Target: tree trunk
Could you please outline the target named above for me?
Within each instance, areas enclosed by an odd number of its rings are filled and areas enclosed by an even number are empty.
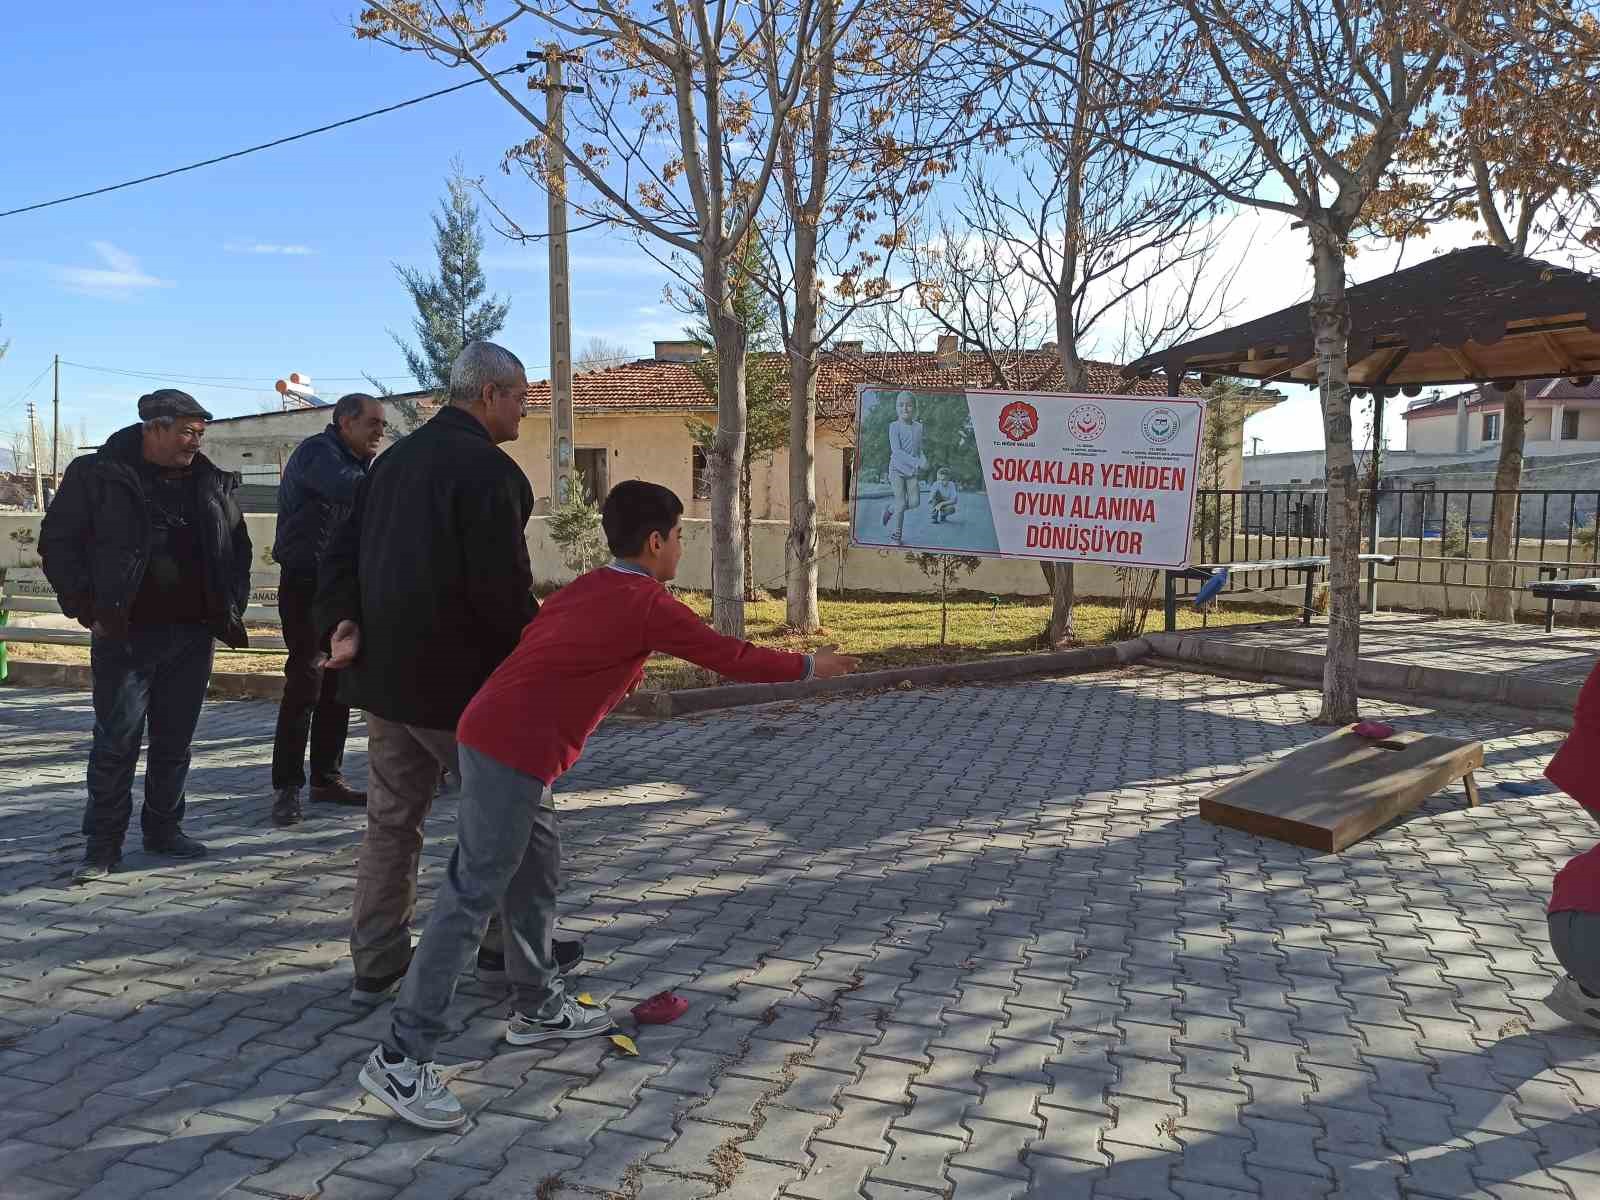
[[[1342,724],[1356,720],[1360,625],[1360,567],[1359,486],[1353,448],[1348,362],[1349,315],[1342,239],[1322,225],[1310,223],[1315,283],[1309,314],[1317,358],[1318,382],[1324,421],[1328,497],[1329,619],[1320,724]]]
[[[1494,486],[1496,493],[1489,536],[1488,553],[1490,560],[1518,558],[1517,492],[1520,487],[1525,439],[1526,415],[1525,409],[1526,385],[1518,382],[1506,393],[1501,433],[1501,444]],[[1490,566],[1485,609],[1488,620],[1515,623],[1517,593],[1511,589],[1515,583],[1516,568],[1509,564]]]
[[[724,635],[744,637],[745,564],[740,480],[746,445],[746,333],[734,307],[725,266],[708,248],[703,259],[708,319],[712,330],[718,370],[717,425],[710,455],[712,471],[711,504],[713,626]]]
[[[815,465],[816,368],[817,300],[815,282],[816,227],[802,219],[795,224],[795,317],[789,352],[790,421],[788,451],[789,481],[789,526],[787,537],[786,623],[798,632],[811,633],[820,627],[818,595],[818,540]]]
[[[1041,567],[1051,598],[1051,609],[1044,636],[1046,645],[1051,648],[1074,643],[1076,639],[1074,619],[1075,601],[1075,564],[1068,562],[1041,562]],[[1056,329],[1064,392],[1078,392],[1086,389],[1089,375],[1077,351],[1072,288],[1065,282],[1056,293]]]
[[[756,590],[757,584],[754,576],[751,532],[752,514],[751,491],[751,466],[747,455],[745,461],[741,464],[740,479],[740,498],[742,517],[744,586],[744,598],[748,603],[757,599]]]
[[[942,650],[947,645],[948,614],[947,596],[948,586],[948,568],[941,560],[940,579],[941,619],[940,638],[940,646]]]

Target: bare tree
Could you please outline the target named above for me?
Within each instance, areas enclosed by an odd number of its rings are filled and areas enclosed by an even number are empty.
[[[590,372],[624,364],[636,357],[626,346],[599,336],[591,336],[573,358],[573,367],[575,372]]]
[[[550,167],[560,155],[582,184],[569,198],[580,217],[632,231],[667,257],[678,254],[693,263],[718,362],[718,422],[712,451],[713,622],[724,634],[743,634],[745,589],[738,480],[745,444],[745,339],[734,305],[733,264],[750,235],[774,174],[781,138],[811,66],[821,0],[754,0],[746,5],[670,0],[637,11],[613,0],[369,0],[357,32],[478,72],[538,135],[509,150],[505,163],[547,190],[556,184]],[[556,145],[543,115],[516,93],[489,61],[495,49],[527,25],[582,51],[573,80],[583,87],[583,104],[569,107],[569,137]],[[770,87],[755,48],[764,44],[785,49],[776,88]],[[849,20],[834,25],[833,37],[843,36]]]
[[[1346,0],[1297,0],[1239,5],[1230,0],[1178,0],[1144,21],[1148,48],[1138,70],[1116,74],[1132,100],[1149,115],[1143,138],[1126,146],[1157,165],[1190,173],[1231,203],[1285,215],[1307,233],[1315,278],[1307,316],[1315,349],[1326,448],[1329,497],[1330,619],[1319,722],[1341,723],[1356,717],[1360,629],[1358,484],[1352,442],[1345,259],[1364,208],[1378,190],[1404,139],[1432,118],[1452,38],[1432,17],[1437,7],[1401,0],[1357,7]],[[1446,10],[1458,19],[1466,7],[1463,0]]]
[[[1600,33],[1592,15],[1565,14],[1537,0],[1500,0],[1499,4],[1473,7],[1452,31],[1454,83],[1440,103],[1449,116],[1406,139],[1364,219],[1376,233],[1401,240],[1427,236],[1431,223],[1450,218],[1476,220],[1489,242],[1513,254],[1600,244],[1600,137],[1600,55],[1583,62],[1584,36]],[[1489,620],[1514,621],[1516,609],[1517,508],[1514,495],[1520,488],[1527,422],[1525,382],[1502,388],[1505,403],[1489,535],[1489,571],[1485,610]],[[1558,366],[1576,375],[1581,368],[1569,360]]]
[[[1189,335],[1226,314],[1226,300],[1237,266],[1220,270],[1214,252],[1226,223],[1216,218],[1222,202],[1205,182],[1182,170],[1153,166],[1137,150],[1172,133],[1149,134],[1140,109],[1121,103],[1119,80],[1142,70],[1149,5],[1137,0],[1065,0],[1059,7],[1001,6],[983,10],[978,30],[995,97],[968,168],[963,220],[1002,252],[1007,274],[1024,278],[1047,298],[1065,392],[1091,389],[1084,351],[1116,317],[1145,350]],[[1043,563],[1053,602],[1045,639],[1053,646],[1073,640],[1074,568],[1071,563]]]

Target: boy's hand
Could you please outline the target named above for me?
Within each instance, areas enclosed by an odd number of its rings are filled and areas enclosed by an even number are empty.
[[[854,672],[860,663],[858,657],[837,654],[837,646],[825,646],[813,653],[813,677],[820,679],[833,678]]]

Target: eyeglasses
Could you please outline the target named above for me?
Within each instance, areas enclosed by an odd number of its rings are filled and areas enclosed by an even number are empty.
[[[198,426],[184,426],[178,428],[178,436],[183,439],[198,442],[202,440],[206,430],[204,425]]]

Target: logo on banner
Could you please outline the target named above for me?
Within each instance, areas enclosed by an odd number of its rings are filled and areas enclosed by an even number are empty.
[[[1179,431],[1179,419],[1177,414],[1169,408],[1162,407],[1155,409],[1146,415],[1142,423],[1142,430],[1147,441],[1154,445],[1163,445],[1172,441]]]
[[[1070,436],[1083,443],[1090,443],[1096,441],[1105,433],[1107,426],[1107,416],[1103,408],[1095,404],[1084,404],[1076,407],[1069,412],[1067,419],[1067,430]]]
[[[998,425],[1000,432],[1011,441],[1020,442],[1032,437],[1037,431],[1039,422],[1037,411],[1031,404],[1019,400],[1006,404],[999,414]]]

